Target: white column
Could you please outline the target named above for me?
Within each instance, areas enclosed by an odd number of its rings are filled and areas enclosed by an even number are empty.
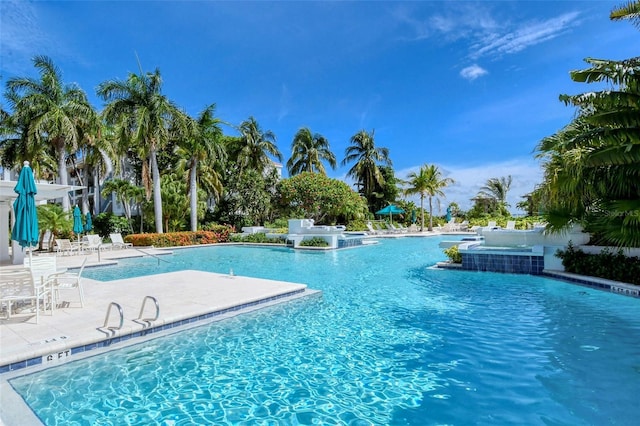
[[[9,215],[11,209],[9,202],[0,202],[0,262],[5,262],[10,260],[9,249],[10,228]]]

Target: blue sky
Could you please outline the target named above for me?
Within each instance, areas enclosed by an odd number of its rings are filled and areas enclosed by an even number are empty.
[[[466,209],[487,178],[513,175],[509,201],[514,205],[541,180],[541,171],[533,152],[539,140],[568,124],[576,111],[558,102],[559,93],[583,93],[597,87],[571,82],[568,71],[585,68],[584,57],[623,59],[639,55],[640,32],[628,22],[610,22],[609,11],[625,1],[616,1],[348,2],[84,1],[47,1],[29,2],[0,0],[0,45],[2,86],[11,76],[37,76],[30,59],[36,55],[49,55],[63,72],[64,81],[79,83],[99,111],[104,104],[95,94],[96,85],[108,79],[125,79],[129,72],[139,72],[137,56],[144,71],[161,70],[166,95],[191,115],[197,115],[207,104],[216,103],[219,118],[236,125],[253,115],[264,129],[274,131],[285,162],[290,157],[292,136],[304,125],[326,137],[340,162],[351,136],[360,130],[375,130],[376,145],[389,148],[396,174],[402,178],[423,164],[435,164],[457,183],[446,189],[442,209],[453,200]],[[343,179],[349,167],[340,167],[328,175]]]

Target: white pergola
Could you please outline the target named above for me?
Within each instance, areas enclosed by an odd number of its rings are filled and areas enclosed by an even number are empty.
[[[10,259],[12,264],[20,264],[23,262],[24,252],[17,242],[11,240],[12,254],[10,257],[9,248],[9,243],[11,235],[11,229],[15,220],[11,214],[14,200],[18,197],[14,191],[17,181],[0,180],[0,263],[7,263]],[[69,185],[64,185],[44,183],[36,183],[37,193],[35,197],[36,202],[57,199],[67,197],[70,191],[80,190],[84,187]],[[12,218],[10,223],[10,217]]]

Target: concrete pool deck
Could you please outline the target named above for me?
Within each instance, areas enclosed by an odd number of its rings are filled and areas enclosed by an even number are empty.
[[[61,292],[61,300],[69,303],[55,309],[53,315],[48,312],[40,314],[40,323],[36,324],[35,315],[23,314],[0,320],[0,374],[36,365],[52,365],[74,359],[76,355],[95,348],[103,347],[126,340],[135,343],[138,337],[190,324],[197,325],[214,317],[219,318],[228,317],[259,308],[318,293],[301,284],[189,270],[142,277],[104,282],[83,278],[82,282],[85,295],[85,307],[80,307],[78,291],[73,289]],[[111,264],[123,257],[140,256],[139,252],[130,249],[101,252],[99,264],[97,254],[90,254],[86,267]],[[119,304],[123,311],[124,322],[121,330],[108,330],[103,328],[107,311],[111,301]],[[137,321],[143,301],[147,295],[156,298],[160,307],[158,320],[149,322]],[[86,256],[76,255],[57,258],[58,268],[78,268]],[[143,318],[155,317],[155,305],[152,300],[147,300]],[[118,309],[114,307],[111,312],[108,326],[117,326],[120,320]],[[168,251],[144,250],[155,255]],[[9,266],[2,266],[0,272],[16,268]]]

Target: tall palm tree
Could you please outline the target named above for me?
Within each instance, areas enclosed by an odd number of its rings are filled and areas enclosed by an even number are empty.
[[[384,186],[384,178],[380,169],[379,165],[392,165],[389,155],[389,148],[379,147],[375,147],[374,130],[370,133],[365,130],[361,130],[350,138],[351,145],[346,148],[345,157],[342,161],[343,166],[355,161],[355,163],[347,173],[347,176],[354,179],[367,200],[369,205],[371,205],[372,196],[377,186]]]
[[[216,164],[223,162],[226,156],[225,150],[221,140],[222,134],[221,126],[222,121],[215,116],[215,104],[211,104],[203,110],[195,120],[190,118],[189,125],[186,134],[179,138],[176,152],[179,156],[178,169],[187,170],[188,176],[188,185],[187,189],[190,195],[190,223],[191,231],[197,231],[197,203],[198,183],[199,179],[209,191],[218,200],[223,189],[221,176],[215,168]]]
[[[309,128],[305,127],[298,130],[292,142],[292,156],[286,163],[290,176],[296,175],[304,171],[311,172],[315,171],[327,175],[322,161],[326,161],[334,170],[336,166],[336,159],[329,147],[329,142],[325,137],[318,133],[312,134]]]
[[[142,178],[148,200],[152,191],[153,193],[156,233],[163,233],[163,223],[161,185],[160,173],[157,161],[157,154],[168,141],[170,127],[174,124],[183,122],[183,114],[179,111],[178,107],[161,93],[162,81],[160,72],[157,68],[154,73],[138,74],[130,73],[126,80],[111,80],[100,83],[97,92],[107,103],[103,115],[107,123],[114,125],[118,128],[118,134],[125,136],[135,146],[139,147],[141,157],[144,158]]]
[[[64,84],[62,80],[62,74],[49,57],[43,56],[36,56],[33,60],[34,65],[40,73],[40,80],[24,77],[17,77],[9,79],[6,84],[8,92],[7,98],[11,104],[18,123],[23,123],[26,127],[27,132],[25,140],[30,146],[45,144],[52,148],[57,162],[57,173],[60,179],[60,184],[68,185],[68,177],[66,165],[66,155],[70,152],[74,152],[78,145],[79,139],[78,129],[86,129],[96,122],[97,116],[84,91],[74,84]],[[70,211],[70,201],[67,196],[62,198],[62,205],[65,212]]]
[[[421,166],[418,172],[411,172],[408,176],[407,182],[409,186],[405,191],[406,195],[420,194],[421,224],[421,233],[424,229],[424,198],[428,196],[429,206],[429,231],[433,231],[432,198],[436,196],[444,196],[442,188],[454,183],[454,180],[450,178],[443,178],[441,172],[437,166],[424,164],[426,165]]]
[[[275,135],[271,130],[263,131],[254,117],[250,117],[241,123],[239,130],[241,134],[240,141],[240,147],[237,160],[241,170],[248,169],[252,169],[263,173],[273,164],[269,156],[270,155],[282,162],[282,155],[276,145],[276,139]]]
[[[505,177],[495,178],[491,178],[486,181],[485,185],[480,188],[478,195],[496,200],[497,204],[504,208],[508,207],[507,200],[508,192],[512,183],[512,176],[509,175]]]

